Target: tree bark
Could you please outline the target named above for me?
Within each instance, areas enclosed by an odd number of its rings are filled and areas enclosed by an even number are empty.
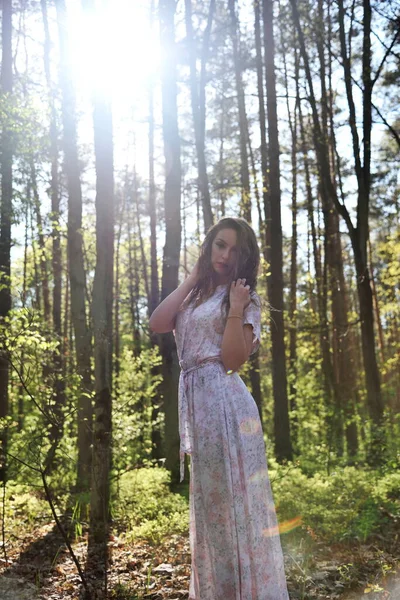
[[[108,560],[109,517],[112,426],[112,366],[113,324],[112,320],[113,300],[114,232],[114,173],[112,112],[110,97],[102,90],[94,88],[92,96],[96,178],[96,263],[93,290],[92,312],[94,333],[95,385],[94,418],[93,423],[93,450],[92,483],[90,508],[89,553],[100,543],[102,559],[106,569]],[[84,0],[84,7],[90,8],[92,0]],[[104,27],[98,34],[105,36],[106,32]],[[108,3],[104,3],[98,10],[104,9]]]
[[[51,39],[49,30],[46,0],[41,0],[42,15],[44,30],[44,67],[48,92],[50,111],[50,150],[51,170],[50,193],[51,198],[52,246],[53,299],[52,314],[54,333],[59,341],[58,345],[53,354],[53,365],[55,376],[53,393],[55,406],[65,406],[65,386],[62,341],[61,299],[62,295],[62,258],[60,224],[60,200],[58,166],[59,157],[58,138],[57,116],[54,99],[54,94],[50,66]]]
[[[7,317],[11,309],[11,283],[10,279],[11,269],[11,235],[13,182],[12,181],[13,139],[11,125],[6,115],[2,128],[0,168],[1,176],[0,240],[0,327],[6,327],[4,321]],[[13,88],[12,61],[12,0],[3,0],[2,7],[2,54],[0,91],[4,101],[10,104]],[[9,405],[9,395],[8,391],[9,377],[9,366],[5,353],[1,349],[0,354],[0,418],[4,418],[8,415]],[[6,462],[7,440],[7,430],[5,426],[0,435],[0,482],[5,483],[7,476]]]
[[[41,276],[41,280],[40,280],[43,299],[43,304],[44,318],[49,327],[51,323],[51,312],[49,288],[45,242],[43,231],[43,227],[40,206],[40,200],[37,185],[36,168],[32,159],[30,162],[31,187],[33,194],[33,207],[35,212],[38,235],[39,257],[39,264]]]
[[[137,305],[137,272],[138,268],[136,254],[136,232],[134,224],[134,217],[133,213],[134,209],[134,201],[133,197],[136,192],[128,186],[126,191],[127,195],[127,216],[128,238],[128,278],[129,300],[129,306],[131,317],[132,341],[134,356],[139,356],[141,348],[140,331],[140,326],[138,318]]]
[[[355,118],[355,107],[351,87],[351,74],[344,34],[344,12],[342,0],[338,0],[339,12],[339,25],[345,80],[349,109],[349,120],[353,143],[353,149],[358,187],[357,216],[357,224],[355,228],[345,205],[339,202],[329,174],[329,159],[319,120],[310,66],[296,1],[290,0],[295,24],[298,32],[301,51],[309,89],[309,97],[312,110],[314,129],[314,139],[322,186],[326,187],[326,195],[333,199],[335,208],[344,219],[348,228],[353,250],[357,275],[361,325],[362,344],[368,408],[371,419],[371,436],[367,459],[372,465],[381,462],[383,447],[383,405],[380,387],[380,380],[375,351],[375,343],[373,325],[373,306],[366,250],[368,234],[368,216],[370,173],[369,157],[370,121],[370,53],[366,49],[368,45],[364,38],[363,61],[363,78],[366,88],[364,92],[364,103],[369,104],[369,108],[364,107],[363,123],[364,133],[364,168],[361,164],[359,143]],[[369,1],[364,1],[364,35],[369,37],[370,19],[370,10]]]
[[[68,237],[67,242],[70,284],[71,318],[73,324],[76,359],[76,367],[81,380],[81,392],[78,402],[78,454],[77,489],[81,491],[88,491],[90,483],[92,430],[92,403],[91,398],[92,388],[90,359],[92,354],[91,341],[91,331],[87,324],[86,306],[85,301],[86,277],[84,266],[82,235],[82,197],[77,143],[75,95],[68,62],[68,43],[67,16],[65,0],[56,0],[57,18],[60,48],[60,77],[62,97],[63,146],[68,196]]]
[[[297,252],[298,246],[297,223],[298,210],[297,199],[297,179],[298,175],[297,158],[297,110],[300,102],[299,87],[299,63],[296,42],[294,42],[294,52],[296,97],[293,115],[291,109],[289,99],[290,94],[286,56],[287,48],[284,32],[284,27],[281,20],[279,26],[283,58],[285,89],[286,93],[286,106],[291,137],[291,166],[292,188],[292,203],[291,207],[292,219],[291,253],[290,264],[290,289],[289,312],[289,361],[290,373],[289,390],[290,410],[293,411],[294,417],[292,424],[292,440],[297,443],[298,425],[298,418],[296,410],[297,406],[297,350]],[[281,11],[281,6],[279,3],[279,11]]]
[[[149,204],[150,226],[150,241],[151,263],[151,289],[150,314],[154,311],[159,301],[159,284],[158,273],[157,250],[157,238],[156,225],[157,221],[156,208],[156,191],[154,171],[154,85],[152,80],[149,84]],[[154,7],[152,7],[152,16],[154,11]]]
[[[162,108],[165,169],[166,175],[164,199],[166,226],[166,233],[163,260],[162,284],[161,299],[169,295],[178,286],[178,279],[181,239],[181,167],[179,131],[178,127],[175,36],[174,19],[176,4],[174,0],[160,0],[159,6],[161,43],[164,50],[165,57],[162,65]],[[166,459],[165,466],[171,473],[171,482],[179,482],[179,437],[178,414],[178,388],[179,370],[175,342],[172,332],[160,335],[163,364],[163,382],[162,387],[165,417],[165,451]]]
[[[114,372],[116,384],[114,388],[116,397],[118,396],[119,392],[120,360],[120,249],[123,223],[124,223],[125,212],[126,194],[118,194],[116,197],[116,213],[118,216],[118,227],[116,243],[115,262],[115,275],[114,314],[115,318],[114,323],[114,354],[115,358],[114,365]]]
[[[261,16],[260,5],[263,0],[255,0],[254,4],[255,18],[254,22],[255,28],[256,62],[259,117],[261,141],[260,149],[261,155],[261,163],[262,189],[264,216],[264,230],[262,236],[262,251],[265,262],[265,268],[268,273],[270,262],[270,233],[271,227],[270,204],[270,200],[268,192],[268,154],[266,130],[266,121],[264,91],[263,60],[261,36]]]
[[[270,174],[269,179],[269,192],[272,228],[270,233],[271,237],[271,252],[270,275],[267,279],[269,302],[277,310],[274,315],[275,326],[271,327],[274,404],[274,418],[275,452],[278,460],[292,460],[292,448],[290,434],[288,404],[283,309],[283,268],[282,243],[280,174],[276,87],[274,55],[273,7],[272,0],[263,0],[263,13],[267,102],[268,134],[269,143],[268,152]]]
[[[154,172],[154,82],[150,78],[148,91],[149,97],[149,204],[150,226],[150,250],[151,260],[150,293],[149,314],[152,314],[159,302],[159,283],[157,253],[157,240],[156,225],[157,221],[156,206],[156,190]],[[151,433],[152,447],[152,458],[158,460],[162,458],[162,437],[160,427],[153,425]],[[151,398],[152,406],[152,423],[158,422],[158,417],[162,402],[160,397],[160,393],[157,389],[157,394]],[[154,17],[154,0],[152,0],[150,10],[150,27],[153,31]],[[151,342],[153,346],[158,345],[159,341],[157,334],[151,334]],[[157,376],[160,372],[160,368],[157,366],[152,368],[152,376]]]
[[[198,178],[201,201],[203,212],[204,228],[205,232],[213,225],[213,218],[205,154],[205,103],[204,99],[205,91],[205,54],[208,48],[207,39],[209,39],[214,9],[215,9],[215,0],[210,0],[209,16],[203,44],[202,76],[200,80],[200,89],[198,89],[196,62],[196,50],[192,22],[192,9],[191,0],[185,0],[185,12],[186,32],[190,66],[190,78],[191,100],[198,168]],[[202,104],[200,104],[202,98]]]
[[[241,187],[241,203],[240,212],[242,217],[251,222],[250,178],[248,165],[247,142],[247,121],[244,88],[240,63],[239,32],[238,21],[235,9],[235,0],[229,0],[230,22],[231,35],[233,48],[233,56],[238,104],[240,141],[240,151],[241,167],[240,171]]]

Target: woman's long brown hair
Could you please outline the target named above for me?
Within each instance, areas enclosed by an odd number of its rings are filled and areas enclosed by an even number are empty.
[[[246,285],[250,285],[250,293],[255,291],[257,283],[258,271],[260,259],[260,253],[256,237],[254,231],[245,219],[227,217],[221,219],[208,230],[200,249],[199,266],[199,275],[198,280],[184,304],[185,307],[195,300],[196,306],[202,303],[215,290],[215,274],[211,262],[212,244],[217,234],[223,229],[234,229],[237,235],[237,256],[236,263],[231,271],[229,282],[226,283],[227,293],[223,303],[226,309],[225,315],[229,309],[229,290],[231,283],[239,278],[246,278]]]

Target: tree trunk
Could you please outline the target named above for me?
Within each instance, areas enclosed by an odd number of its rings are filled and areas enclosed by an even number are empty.
[[[342,403],[345,433],[347,445],[348,462],[352,463],[358,452],[358,445],[357,428],[355,420],[356,409],[358,400],[354,348],[352,337],[349,333],[351,327],[348,320],[349,308],[349,297],[344,272],[343,255],[340,230],[339,216],[337,212],[332,212],[335,244],[333,263],[333,268],[336,272],[336,281],[333,281],[332,290],[332,311],[334,318],[334,337],[337,350],[334,354],[334,359],[337,363],[337,377],[338,393]],[[330,52],[329,59],[329,95],[328,108],[330,132],[331,167],[333,179],[337,190],[335,174],[338,174],[339,187],[341,184],[340,166],[336,159],[337,153],[334,123],[334,97],[332,79],[332,56]],[[330,8],[328,3],[328,49],[332,44],[332,26]],[[320,23],[325,21],[321,3],[320,12]],[[332,199],[330,211],[334,211],[334,199]]]
[[[156,207],[156,190],[154,172],[154,82],[150,78],[149,85],[149,191],[150,238],[151,268],[151,275],[149,312],[150,316],[155,309],[159,302],[159,287],[157,253],[157,241],[156,224],[157,220]],[[152,458],[158,460],[162,458],[162,440],[161,431],[159,426],[153,425],[151,433],[152,447]],[[161,404],[160,392],[157,389],[157,394],[151,398],[152,406],[152,424],[157,422]],[[154,17],[154,0],[152,0],[150,10],[150,27],[153,31]],[[151,342],[153,346],[158,345],[158,336],[151,333]],[[156,377],[160,372],[160,368],[157,366],[152,368],[152,376]]]
[[[364,149],[365,165],[361,166],[359,143],[356,126],[355,109],[351,86],[351,74],[344,34],[344,12],[342,0],[338,0],[339,12],[339,25],[345,80],[349,109],[349,120],[353,143],[353,149],[358,187],[357,218],[357,227],[353,226],[350,216],[345,206],[339,202],[329,174],[329,159],[319,120],[310,66],[297,6],[295,0],[290,0],[295,24],[298,31],[301,52],[305,68],[313,117],[314,133],[314,140],[322,185],[326,188],[326,195],[333,199],[334,205],[345,221],[348,228],[354,254],[358,284],[358,292],[360,309],[362,344],[367,395],[367,402],[372,423],[368,459],[372,465],[381,461],[383,446],[383,431],[382,427],[383,411],[379,373],[376,358],[373,325],[373,305],[367,261],[366,247],[368,235],[368,212],[370,175],[369,158],[370,120],[368,110],[371,111],[370,94],[370,51],[364,56],[365,48],[369,46],[364,37],[369,36],[370,18],[368,1],[364,0],[364,16],[363,80],[365,84],[363,125],[364,129]],[[369,110],[365,103],[369,104]]]
[[[67,18],[65,0],[56,0],[57,17],[60,48],[60,76],[62,99],[63,144],[68,196],[68,237],[67,241],[70,283],[71,319],[73,324],[76,359],[76,367],[81,380],[81,392],[78,402],[78,454],[77,489],[81,491],[88,491],[90,483],[92,433],[92,402],[91,398],[92,388],[90,359],[92,354],[90,329],[87,324],[87,320],[85,300],[86,280],[84,265],[82,235],[82,197],[77,142],[75,95],[68,62],[68,45]]]
[[[185,12],[186,32],[188,49],[190,68],[190,78],[191,100],[194,127],[198,169],[198,178],[201,201],[203,212],[204,228],[205,232],[213,225],[213,219],[205,154],[205,101],[200,107],[200,98],[204,99],[205,90],[201,88],[201,86],[205,87],[205,58],[203,49],[202,74],[203,76],[200,81],[200,90],[198,88],[196,62],[196,51],[193,33],[191,0],[185,0]],[[206,31],[204,37],[203,48],[208,49],[207,38],[210,34],[211,26],[215,4],[215,0],[210,0],[209,17]]]
[[[41,305],[40,281],[36,248],[35,230],[34,225],[33,212],[33,208],[31,200],[31,182],[29,181],[27,188],[27,199],[29,206],[29,217],[30,221],[31,241],[32,253],[34,276],[34,280],[35,298],[33,302],[34,307],[40,314],[42,303]]]
[[[118,216],[118,227],[116,243],[115,278],[114,311],[115,309],[114,332],[114,353],[115,357],[114,366],[114,372],[116,384],[114,387],[115,391],[115,396],[117,397],[119,393],[120,360],[120,252],[122,228],[124,222],[125,212],[126,194],[119,194],[116,198],[116,213]]]
[[[95,400],[94,407],[92,484],[90,510],[89,552],[101,544],[101,556],[106,569],[108,557],[109,515],[112,423],[112,334],[114,238],[114,177],[113,154],[113,132],[111,102],[104,92],[97,90],[93,95],[93,119],[96,175],[96,264],[93,291],[92,311],[94,332],[95,386]],[[84,6],[90,8],[91,2],[85,0]],[[107,31],[103,30],[99,34],[105,35]],[[99,10],[106,7],[106,2]]]
[[[240,172],[241,178],[241,203],[240,214],[249,222],[251,222],[250,178],[248,165],[247,144],[247,121],[243,81],[240,63],[239,38],[239,32],[238,21],[235,10],[235,0],[229,0],[228,4],[230,13],[231,31],[236,87],[238,102],[240,141],[240,150],[241,168]]]
[[[55,107],[53,86],[50,68],[50,58],[51,44],[48,21],[46,0],[41,0],[41,5],[44,30],[44,67],[48,91],[50,111],[50,149],[51,171],[50,191],[51,199],[52,245],[53,298],[52,312],[54,333],[59,341],[58,345],[53,354],[53,365],[55,376],[53,393],[55,406],[65,406],[65,387],[62,342],[61,306],[62,288],[62,259],[60,225],[60,201],[58,167],[58,139],[57,116]]]
[[[180,213],[181,197],[181,173],[180,142],[178,124],[174,18],[176,5],[175,0],[160,0],[159,6],[161,43],[166,57],[162,65],[162,107],[163,129],[166,180],[164,200],[166,225],[166,232],[163,261],[162,286],[161,299],[167,296],[178,286],[178,279],[181,239],[181,217]],[[171,473],[171,482],[179,481],[179,437],[178,414],[178,386],[179,370],[175,342],[172,332],[160,336],[163,361],[163,382],[162,387],[164,403],[165,421],[165,443],[166,467]]]
[[[28,252],[28,242],[29,220],[29,204],[27,200],[25,203],[25,225],[24,248],[23,271],[23,281],[21,302],[22,308],[26,308],[27,286],[27,274]],[[20,381],[19,383],[18,392],[18,429],[19,434],[23,430],[24,418],[24,397],[25,391]],[[22,349],[21,356],[20,374],[22,379],[24,379],[24,352]]]
[[[261,24],[260,4],[263,0],[255,0],[254,4],[255,18],[255,34],[256,56],[257,78],[258,103],[261,141],[260,150],[261,154],[262,188],[264,215],[264,233],[260,233],[262,240],[262,251],[265,262],[265,268],[268,273],[270,262],[270,233],[271,227],[270,204],[270,200],[268,192],[268,153],[266,133],[266,120],[264,94],[263,59],[261,37]]]
[[[12,211],[12,166],[13,144],[11,125],[7,120],[2,124],[0,168],[1,172],[1,197],[0,220],[0,327],[6,327],[3,322],[11,310],[11,283],[10,279],[11,267],[11,233]],[[5,103],[11,103],[12,85],[12,0],[3,0],[2,7],[2,41],[1,88],[0,92]],[[0,350],[0,420],[8,415],[9,403],[8,385],[9,381],[9,367],[6,355]],[[6,466],[7,436],[7,427],[2,428],[0,435],[0,482],[5,483],[7,477]]]
[[[33,207],[35,211],[38,235],[39,257],[39,262],[41,277],[41,287],[43,299],[44,318],[49,327],[50,326],[51,320],[51,312],[49,288],[45,242],[44,238],[39,195],[37,186],[36,169],[32,159],[30,162],[31,187],[33,194]]]
[[[133,213],[134,209],[134,201],[133,197],[136,192],[127,186],[127,217],[128,239],[128,278],[129,300],[129,306],[131,318],[132,341],[134,356],[139,356],[141,348],[140,330],[140,326],[137,309],[138,300],[137,285],[137,277],[138,266],[136,244],[136,232]]]
[[[290,395],[290,410],[293,411],[295,417],[292,423],[292,439],[297,443],[298,431],[298,418],[296,410],[297,406],[297,369],[297,250],[298,246],[297,223],[298,208],[297,203],[297,111],[300,100],[298,83],[299,79],[299,63],[297,49],[294,45],[295,78],[296,86],[296,98],[293,117],[291,112],[289,100],[289,86],[286,56],[287,48],[284,33],[283,23],[280,21],[279,26],[283,58],[285,87],[286,95],[286,106],[291,137],[291,161],[292,193],[292,204],[291,208],[292,220],[291,252],[290,269],[290,289],[289,312],[289,355],[290,377],[289,385]],[[280,4],[278,9],[282,10]]]
[[[148,274],[148,268],[147,259],[145,251],[143,235],[142,235],[140,210],[139,195],[137,189],[137,184],[135,184],[136,215],[137,227],[139,241],[141,262],[142,270],[142,274],[146,296],[147,302],[147,312],[149,318],[150,316],[150,290]],[[139,270],[137,275],[139,278]],[[135,174],[135,180],[136,178],[136,172]]]
[[[149,85],[149,204],[150,226],[150,241],[151,263],[151,290],[150,315],[154,311],[159,302],[159,283],[158,274],[157,251],[157,238],[156,225],[157,221],[156,208],[156,191],[154,171],[154,85],[152,80]],[[154,7],[152,7],[152,16],[154,11]]]
[[[225,100],[226,82],[225,78],[223,75],[220,112],[219,123],[219,159],[218,163],[219,183],[219,213],[216,217],[221,218],[225,216],[226,194],[226,189],[224,159],[225,126],[225,110],[226,98]],[[199,235],[198,238],[200,242]]]
[[[270,174],[269,181],[270,214],[272,226],[271,231],[271,254],[270,275],[267,279],[269,300],[271,304],[277,311],[274,315],[275,326],[271,328],[273,371],[274,413],[275,452],[278,460],[292,460],[292,448],[290,435],[288,404],[283,311],[283,275],[282,234],[280,204],[281,200],[280,181],[279,146],[278,133],[276,88],[274,54],[273,9],[272,0],[263,0],[263,13],[265,57],[267,100],[268,132],[269,143],[268,152]]]

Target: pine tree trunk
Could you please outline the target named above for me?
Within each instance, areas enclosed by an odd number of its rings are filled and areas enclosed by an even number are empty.
[[[178,286],[178,279],[181,239],[181,217],[180,213],[181,201],[181,171],[180,142],[178,124],[176,72],[174,19],[176,6],[175,0],[160,0],[159,6],[161,42],[167,58],[162,65],[162,107],[164,150],[166,169],[166,176],[164,200],[166,225],[166,232],[163,261],[162,284],[161,299],[167,296]],[[171,482],[179,482],[179,437],[178,414],[178,389],[179,369],[175,343],[172,332],[160,335],[161,343],[161,352],[163,360],[163,378],[162,389],[164,402],[165,422],[165,453],[166,459],[165,466],[171,473]]]
[[[269,144],[268,149],[269,167],[270,171],[269,184],[270,212],[272,228],[270,233],[271,237],[271,260],[270,267],[271,275],[267,278],[269,302],[278,311],[274,313],[274,319],[276,326],[271,328],[273,371],[275,451],[278,460],[292,460],[292,448],[290,435],[288,405],[286,366],[284,334],[283,303],[283,267],[282,244],[280,173],[276,88],[274,55],[273,8],[272,0],[263,0],[263,13],[265,56],[267,103],[268,133]]]
[[[125,194],[121,198],[121,194],[116,197],[116,213],[118,216],[118,227],[116,243],[115,262],[115,275],[114,314],[115,318],[114,323],[114,354],[115,358],[114,365],[114,372],[116,385],[114,386],[115,392],[115,397],[118,397],[119,391],[120,361],[120,251],[122,230],[125,214]]]
[[[51,319],[51,312],[49,288],[45,242],[44,238],[42,220],[40,208],[40,202],[37,185],[36,169],[32,159],[30,164],[31,178],[31,187],[33,194],[33,205],[35,213],[38,235],[39,257],[39,263],[41,276],[40,280],[43,299],[44,319],[50,327]]]
[[[186,39],[187,39],[190,68],[190,82],[192,113],[193,117],[198,168],[198,180],[202,206],[203,210],[204,230],[207,231],[213,223],[213,219],[205,154],[205,119],[202,113],[205,109],[205,102],[201,111],[200,102],[200,97],[204,97],[204,89],[198,89],[196,62],[196,51],[193,33],[191,0],[185,0]],[[212,17],[215,4],[215,0],[211,0],[209,12],[209,23],[207,31],[209,32],[211,28]],[[205,77],[203,76],[199,84],[205,86]],[[205,69],[204,60],[203,61],[203,69]]]
[[[12,164],[13,146],[12,133],[10,129],[10,123],[5,122],[2,127],[1,142],[1,162],[0,166],[1,176],[0,240],[0,327],[5,327],[3,321],[8,315],[11,309],[11,284],[10,280],[11,266],[11,233],[12,211]],[[2,99],[7,103],[11,102],[12,86],[13,82],[12,71],[12,0],[3,0],[2,7],[2,39],[1,90]],[[9,377],[9,366],[5,354],[0,349],[0,420],[8,415],[9,405],[9,395],[8,391]],[[7,429],[3,427],[0,437],[0,482],[5,482],[7,477],[6,461],[7,443]]]
[[[82,235],[82,196],[77,141],[75,95],[68,62],[68,49],[67,14],[64,0],[56,0],[57,17],[60,48],[60,74],[62,101],[63,144],[68,196],[68,237],[67,241],[70,285],[71,313],[71,318],[73,326],[76,357],[76,367],[81,380],[81,393],[78,403],[78,454],[77,489],[81,491],[88,491],[90,483],[92,432],[92,401],[90,396],[92,392],[91,369],[90,359],[92,354],[91,339],[91,331],[87,324],[86,304],[85,303],[86,277],[84,266]]]
[[[29,220],[29,205],[26,200],[25,207],[25,225],[24,248],[23,271],[23,281],[21,301],[22,308],[26,308],[27,286],[27,274],[28,252],[28,242]],[[19,434],[23,430],[24,418],[24,397],[25,391],[20,383],[18,391],[18,430]],[[22,349],[21,356],[21,361],[20,374],[23,381],[24,379],[24,352]]]
[[[235,10],[235,0],[229,0],[228,4],[230,13],[230,24],[233,49],[233,53],[235,76],[237,97],[238,101],[240,153],[241,167],[240,173],[241,185],[241,205],[240,212],[242,217],[251,222],[250,176],[249,174],[247,148],[247,121],[243,81],[240,63],[239,42],[239,32],[238,21]]]
[[[46,0],[41,0],[41,5],[45,39],[44,40],[44,67],[49,98],[50,114],[50,150],[51,170],[50,193],[51,197],[52,247],[53,298],[52,316],[54,333],[59,341],[58,345],[53,354],[53,367],[55,375],[53,394],[55,406],[65,406],[65,387],[62,345],[61,302],[62,292],[62,258],[60,224],[60,200],[58,166],[59,159],[57,117],[54,99],[54,93],[50,68],[50,58],[51,44],[48,21]]]
[[[156,190],[154,172],[154,92],[152,81],[149,85],[149,204],[150,226],[150,241],[151,263],[151,289],[150,314],[154,311],[159,301],[159,285],[157,255],[157,238],[156,225],[157,221],[156,208]]]
[[[221,218],[225,216],[225,211],[226,199],[224,157],[225,126],[225,92],[226,84],[225,79],[223,76],[222,87],[221,104],[220,108],[219,125],[219,159],[218,163],[219,183],[219,212],[216,217]]]
[[[348,58],[344,30],[344,12],[342,0],[338,0],[339,14],[339,28],[346,89],[349,108],[349,120],[353,143],[353,149],[358,187],[357,216],[357,224],[355,228],[345,206],[339,202],[329,174],[329,157],[323,141],[323,135],[319,120],[310,66],[303,33],[295,0],[290,0],[295,24],[297,29],[309,90],[309,96],[313,117],[315,147],[319,166],[321,183],[326,189],[326,197],[332,198],[336,209],[344,219],[348,228],[353,250],[357,276],[361,324],[362,345],[368,408],[372,423],[371,437],[368,454],[368,459],[371,464],[379,463],[382,458],[384,432],[382,428],[383,408],[380,386],[380,380],[375,351],[375,343],[373,325],[373,305],[366,251],[368,235],[368,215],[370,176],[370,119],[371,103],[370,94],[371,90],[370,69],[370,8],[368,0],[364,0],[364,17],[363,77],[364,85],[363,119],[364,139],[364,166],[361,165],[359,143],[356,123],[355,108],[352,91],[350,63]]]
[[[289,312],[289,355],[290,377],[289,385],[290,395],[290,410],[293,411],[295,417],[292,423],[292,439],[297,442],[298,426],[298,419],[296,411],[297,405],[297,302],[297,249],[298,245],[297,224],[298,209],[297,203],[297,111],[300,101],[298,85],[299,75],[299,63],[296,45],[294,49],[295,75],[296,87],[296,98],[293,117],[291,112],[289,100],[289,86],[286,56],[287,48],[285,40],[283,23],[281,21],[279,25],[281,43],[283,54],[284,75],[286,96],[286,106],[291,137],[291,156],[292,200],[291,210],[292,216],[291,255],[290,266],[290,289]]]
[[[349,111],[349,122],[352,135],[354,160],[358,186],[357,215],[357,226],[349,230],[354,254],[357,275],[360,310],[363,356],[367,395],[367,402],[372,422],[371,440],[368,459],[371,464],[378,464],[382,459],[383,441],[383,403],[378,365],[376,356],[374,331],[373,302],[370,278],[368,267],[367,246],[369,235],[369,207],[371,178],[370,167],[371,159],[372,91],[373,85],[371,77],[371,8],[369,0],[363,0],[363,39],[362,62],[363,102],[363,165],[361,162],[359,141],[356,123],[356,115],[352,89],[351,66],[346,47],[344,24],[344,11],[343,0],[338,0],[339,29],[341,48],[341,52]],[[345,214],[345,208],[338,202],[336,206],[339,211],[349,221],[349,216]]]
[[[140,208],[139,201],[139,195],[137,189],[135,193],[136,207],[136,214],[137,228],[139,241],[141,261],[142,269],[142,273],[148,308],[147,313],[149,318],[151,313],[149,309],[150,305],[150,290],[148,274],[148,268],[147,259],[144,246],[144,241],[142,233],[141,222]],[[139,271],[138,274],[139,277]]]
[[[149,205],[150,227],[150,247],[151,265],[149,314],[152,314],[159,302],[159,283],[157,253],[157,240],[156,225],[157,221],[156,206],[156,190],[154,172],[154,82],[150,78],[148,91],[149,103]],[[161,431],[158,426],[153,425],[151,430],[152,452],[152,458],[158,460],[162,458],[162,440]],[[161,404],[160,392],[158,390],[156,395],[152,397],[151,401],[152,405],[152,414],[151,419],[153,423],[157,422]],[[152,0],[150,10],[150,29],[153,30],[154,18],[154,0]],[[158,345],[158,335],[150,333],[152,346]],[[155,377],[161,372],[158,366],[151,369],[152,376]]]
[[[140,325],[138,320],[137,307],[137,273],[138,267],[136,255],[136,231],[134,223],[134,217],[133,213],[134,209],[131,190],[128,190],[127,207],[128,246],[128,273],[129,305],[131,318],[132,340],[133,350],[135,357],[139,356],[141,343],[140,338]]]
[[[260,232],[262,240],[262,251],[265,262],[265,268],[268,273],[270,262],[270,232],[271,228],[270,207],[270,201],[268,191],[268,154],[266,134],[266,121],[264,91],[263,60],[261,36],[261,17],[260,4],[263,0],[255,0],[254,4],[255,18],[255,34],[256,56],[257,82],[259,117],[261,141],[260,149],[261,155],[262,185],[262,189],[264,216],[264,232]]]
[[[92,483],[90,509],[89,553],[100,543],[102,559],[106,569],[108,560],[109,516],[112,425],[112,367],[113,325],[112,321],[113,301],[114,235],[114,179],[113,132],[111,102],[104,92],[93,93],[93,120],[96,176],[96,264],[93,291],[92,313],[94,330],[95,392],[93,430],[93,450]],[[85,2],[85,6],[90,6],[90,2]]]

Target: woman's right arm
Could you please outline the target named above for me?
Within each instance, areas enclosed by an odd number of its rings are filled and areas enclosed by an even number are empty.
[[[170,294],[159,304],[150,317],[149,324],[151,330],[156,333],[165,333],[173,330],[175,326],[175,322],[176,316],[182,303],[197,282],[198,272],[198,266],[197,263],[189,276]]]

